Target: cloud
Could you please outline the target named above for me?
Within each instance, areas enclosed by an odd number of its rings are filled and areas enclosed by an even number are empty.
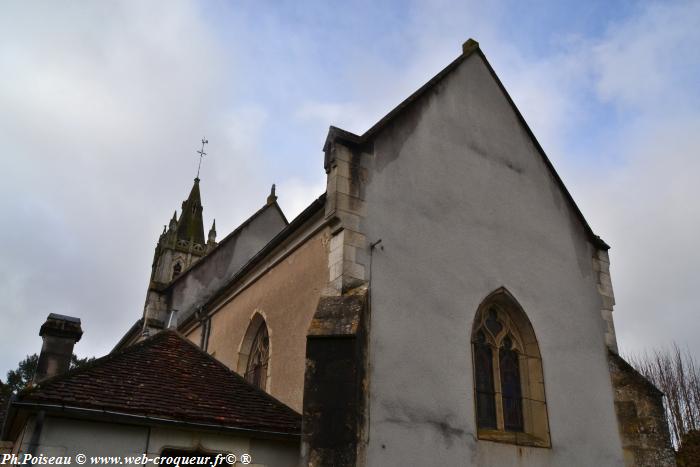
[[[692,291],[700,281],[700,274],[695,266],[700,259],[695,243],[700,234],[700,189],[695,176],[700,169],[700,112],[697,105],[700,99],[700,54],[694,44],[700,43],[700,5],[696,1],[647,5],[634,16],[610,26],[606,34],[592,45],[587,55],[594,92],[601,104],[614,107],[608,118],[614,130],[601,132],[598,136],[609,138],[598,143],[599,147],[615,156],[606,162],[579,168],[574,176],[575,192],[594,226],[611,245],[611,270],[617,301],[615,316],[619,341],[624,351],[638,353],[650,348],[667,346],[674,340],[700,355],[700,344],[693,330],[697,328],[699,307]]]
[[[285,213],[289,221],[290,221],[304,210],[310,204],[309,200],[312,200],[320,196],[325,192],[326,186],[326,178],[324,173],[320,172],[314,181],[310,184],[308,180],[290,179],[286,180],[276,188],[279,196],[279,202]]]
[[[222,225],[229,226],[259,206],[229,187],[246,190],[259,178],[248,158],[255,157],[265,110],[236,106],[236,72],[227,49],[216,40],[194,2],[169,2],[165,5],[124,2],[105,4],[89,3],[69,6],[52,3],[15,2],[7,5],[0,21],[0,138],[5,144],[0,164],[7,177],[0,189],[0,207],[5,215],[0,240],[11,247],[2,252],[0,276],[3,319],[13,323],[2,328],[0,369],[12,367],[24,354],[39,351],[38,328],[50,311],[82,317],[86,335],[75,350],[84,355],[104,354],[141,312],[154,244],[160,229],[187,193],[196,169],[195,149],[208,128],[212,158],[204,163],[205,193],[220,192],[229,198],[220,211]],[[232,210],[230,199],[242,199]],[[206,206],[206,214],[215,203]]]
[[[671,339],[697,346],[692,330],[698,322],[692,287],[698,282],[694,241],[698,236],[697,188],[699,111],[698,2],[639,4],[610,20],[594,14],[595,27],[580,27],[534,9],[526,22],[508,2],[417,1],[397,4],[360,1],[353,6],[365,15],[341,15],[322,1],[300,8],[295,2],[281,2],[273,8],[260,4],[182,2],[121,2],[60,5],[50,2],[10,2],[0,17],[0,134],[3,145],[0,168],[6,176],[0,187],[0,208],[3,214],[0,292],[3,319],[13,324],[0,330],[0,376],[26,354],[39,350],[38,328],[50,311],[81,316],[86,333],[76,350],[83,355],[104,354],[141,314],[154,244],[161,229],[187,194],[198,164],[195,152],[203,135],[210,140],[202,170],[202,193],[207,224],[215,217],[222,236],[264,204],[271,182],[278,185],[279,201],[290,219],[324,190],[321,144],[331,123],[361,134],[459,54],[461,41],[475,36],[597,232],[611,243],[613,282],[617,295],[616,322],[622,348],[636,349],[665,344]]]
[[[637,16],[610,28],[605,38],[593,49],[597,78],[597,90],[601,98],[648,112],[650,106],[667,111],[677,105],[686,103],[689,96],[697,104],[697,92],[692,92],[691,86],[697,87],[697,78],[700,71],[700,52],[696,46],[700,37],[700,3],[691,1],[651,3]]]
[[[692,289],[700,280],[695,264],[700,260],[695,243],[700,234],[700,186],[694,181],[700,167],[700,87],[700,50],[694,45],[700,42],[700,3],[687,1],[639,4],[622,15],[613,15],[593,30],[565,30],[550,34],[557,42],[546,49],[533,51],[530,45],[513,42],[504,31],[517,28],[518,20],[496,4],[476,26],[473,6],[457,6],[440,2],[419,2],[415,15],[414,53],[407,59],[418,68],[392,69],[400,84],[428,69],[435,71],[448,62],[445,47],[463,38],[464,30],[477,37],[495,69],[597,233],[612,245],[612,277],[617,299],[615,316],[620,346],[629,353],[668,345],[673,339],[700,356],[700,343],[694,334],[700,311]]]
[[[378,119],[379,110],[375,106],[366,106],[351,102],[340,103],[307,101],[302,103],[295,116],[299,120],[303,122],[311,122],[323,125],[331,124],[335,126],[362,134],[367,129]]]
[[[624,132],[628,144],[623,154],[624,162],[614,168],[590,174],[591,182],[578,181],[578,187],[588,203],[593,222],[613,247],[611,251],[611,269],[617,300],[615,316],[621,347],[630,352],[639,352],[650,347],[666,346],[675,340],[682,346],[689,346],[697,355],[700,351],[695,334],[700,309],[694,296],[694,289],[700,278],[696,265],[700,260],[700,254],[695,246],[700,233],[700,205],[694,201],[700,199],[700,191],[695,176],[700,168],[700,161],[696,156],[700,151],[700,116],[653,122],[649,125],[637,126]]]

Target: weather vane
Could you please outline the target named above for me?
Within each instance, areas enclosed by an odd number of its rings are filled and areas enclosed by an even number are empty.
[[[201,168],[201,164],[203,157],[207,155],[208,154],[204,152],[204,148],[205,144],[208,144],[208,140],[204,138],[202,138],[201,143],[202,141],[202,146],[201,150],[197,151],[200,157],[199,162],[197,174],[197,179],[199,179],[200,170]]]

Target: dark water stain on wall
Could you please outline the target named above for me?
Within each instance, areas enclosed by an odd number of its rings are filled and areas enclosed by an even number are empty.
[[[455,426],[448,422],[454,417],[450,414],[436,413],[423,408],[412,406],[400,401],[396,401],[391,403],[385,402],[382,407],[390,414],[382,421],[407,427],[413,429],[420,426],[429,428],[441,437],[449,448],[456,441],[462,440],[468,435],[465,429]]]

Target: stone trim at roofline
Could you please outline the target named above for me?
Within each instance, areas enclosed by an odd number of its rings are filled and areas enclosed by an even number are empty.
[[[371,138],[402,112],[406,108],[412,103],[417,100],[427,91],[435,85],[473,53],[480,50],[478,42],[470,38],[462,46],[462,54],[459,56],[418,89],[400,103],[361,136],[339,128],[331,126],[327,137],[323,147],[324,152],[327,151],[331,143],[336,140],[341,140],[352,145],[361,145],[370,142]],[[328,156],[324,165],[328,171]]]
[[[601,315],[606,324],[605,337],[605,342],[607,346],[613,353],[617,354],[618,352],[615,329],[613,318],[613,310],[615,302],[609,267],[610,265],[608,252],[605,250],[597,250],[593,259],[593,269],[596,274],[597,289],[601,297]]]
[[[335,154],[332,150],[333,144],[339,142],[351,149],[360,152],[371,152],[375,135],[388,124],[400,115],[424,94],[460,65],[464,60],[475,53],[481,58],[522,125],[550,172],[554,180],[573,209],[592,245],[598,249],[607,251],[610,247],[601,237],[595,234],[585,218],[548,157],[509,94],[486,58],[477,41],[470,39],[463,44],[462,54],[392,110],[362,135],[360,136],[348,131],[332,126],[329,129],[323,148],[325,153],[324,166],[328,173],[334,162]]]
[[[339,295],[366,282],[368,278],[369,256],[367,252],[368,242],[362,225],[366,216],[366,206],[364,185],[367,179],[367,169],[364,155],[357,148],[350,148],[337,140],[328,146],[327,150],[329,165],[327,169],[327,197],[325,217],[331,224],[331,236],[328,262],[329,272],[329,283],[325,295]]]
[[[269,208],[276,208],[287,226],[289,223],[286,217],[276,201],[271,202],[273,203],[266,204],[248,218],[221,240],[217,244],[214,248],[206,252],[206,255],[202,259],[223,246],[232,239],[237,237],[240,232],[256,218]],[[197,268],[204,261],[197,261],[166,285],[165,290],[171,290],[174,284],[182,281],[189,273]]]

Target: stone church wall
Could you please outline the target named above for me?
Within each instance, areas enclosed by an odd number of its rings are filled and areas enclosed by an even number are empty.
[[[270,344],[270,359],[267,392],[301,413],[304,381],[306,335],[321,294],[328,281],[328,234],[326,230],[321,230],[242,290],[237,293],[212,314],[210,334],[207,351],[235,371],[243,373],[245,369],[245,358],[241,358],[241,344],[251,323],[256,315],[264,317],[268,329]],[[195,329],[187,336],[198,345],[200,337],[199,330]]]
[[[367,261],[364,278],[371,278],[371,315],[369,349],[369,430],[366,465],[415,465],[546,466],[575,465],[622,466],[622,449],[616,421],[605,339],[607,325],[600,313],[604,306],[598,290],[598,276],[592,265],[598,251],[482,57],[475,52],[374,136],[373,147],[363,149],[364,218],[357,218],[368,244],[383,240]],[[531,321],[541,352],[552,448],[526,447],[477,439],[470,333],[477,308],[484,298],[504,285],[520,304]]]
[[[663,394],[618,355],[611,353],[609,357],[610,372],[615,392],[615,407],[619,422],[619,427],[625,458],[625,465],[632,467],[655,467],[676,466],[675,454],[670,441],[669,430],[663,403]]]

